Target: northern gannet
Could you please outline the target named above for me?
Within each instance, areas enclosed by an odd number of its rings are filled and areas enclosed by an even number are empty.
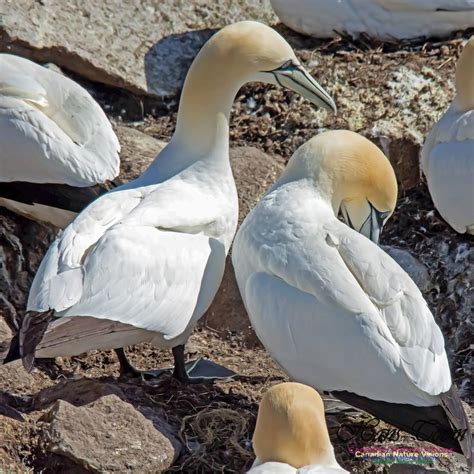
[[[336,37],[339,33],[346,32],[356,37],[363,33],[367,34],[372,37],[386,40],[444,36],[456,31],[474,27],[474,0],[315,0],[271,0],[272,6],[280,20],[295,31],[318,38]]]
[[[247,474],[273,474],[348,473],[337,463],[327,428],[325,418],[323,401],[317,392],[312,388],[299,383],[289,382],[276,385],[269,389],[263,397],[259,407],[255,430],[253,436],[253,448],[257,458]]]
[[[0,54],[0,205],[34,220],[44,221],[63,228],[83,209],[93,200],[108,190],[99,185],[115,178],[119,172],[119,142],[106,115],[86,90],[67,77],[20,57],[8,54]]]
[[[317,136],[300,147],[291,158],[284,173],[245,219],[235,238],[232,259],[239,288],[255,332],[271,356],[294,380],[328,392],[348,403],[411,433],[416,433],[440,445],[459,450],[450,422],[459,430],[468,430],[469,425],[451,376],[442,334],[418,288],[397,263],[373,242],[337,219],[339,208],[344,209],[345,220],[358,230],[364,219],[365,234],[376,240],[382,225],[395,206],[397,191],[392,168],[382,152],[365,138],[349,131],[330,131]],[[461,442],[465,454],[470,453],[470,433]],[[430,423],[430,419],[440,423],[439,434]]]
[[[93,202],[70,224],[52,245],[41,264],[30,290],[26,315],[16,343],[11,344],[7,361],[21,354],[26,368],[31,369],[35,357],[50,357],[79,354],[94,349],[120,348],[142,342],[150,342],[157,347],[173,349],[176,375],[181,381],[190,381],[184,363],[184,345],[198,320],[210,305],[221,282],[227,254],[236,230],[238,214],[237,193],[229,162],[229,117],[234,98],[241,85],[252,80],[285,86],[299,93],[314,103],[335,111],[334,101],[305,70],[284,38],[268,26],[252,21],[244,21],[225,27],[213,36],[199,52],[189,70],[181,97],[175,133],[171,140],[141,177],[117,188]],[[119,351],[122,371],[133,371],[123,353]],[[202,375],[206,367],[197,364],[192,375]]]
[[[455,230],[460,233],[474,234],[474,37],[471,37],[462,52],[458,61],[456,71],[456,95],[450,107],[432,129],[426,140],[421,153],[421,161],[423,172],[427,180],[429,190],[435,206],[441,215],[450,225]]]

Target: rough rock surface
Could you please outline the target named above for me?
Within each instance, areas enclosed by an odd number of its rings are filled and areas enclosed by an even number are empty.
[[[151,473],[162,472],[171,466],[177,457],[181,448],[180,443],[165,430],[160,430],[131,405],[123,401],[115,395],[108,395],[84,407],[76,407],[63,400],[58,400],[45,418],[50,423],[43,430],[44,449],[55,456],[50,457],[51,468],[74,470],[81,467],[88,472],[102,473],[107,472],[136,472]]]
[[[219,2],[175,0],[164,0],[128,1],[110,0],[102,2],[75,0],[67,2],[60,0],[37,1],[33,0],[4,0],[0,6],[0,51],[14,53],[42,62],[51,62],[91,80],[127,89],[140,94],[148,93],[168,97],[177,94],[190,63],[201,46],[209,37],[213,29],[244,19],[259,20],[268,23],[276,23],[276,18],[267,0],[224,0]]]
[[[276,180],[282,172],[284,167],[282,158],[278,156],[271,156],[253,147],[237,147],[230,150],[231,165],[239,194],[239,224],[255,205],[261,196]],[[249,319],[242,301],[235,277],[230,255],[227,259],[223,281],[217,294],[211,306],[203,319],[203,323],[225,336],[231,333],[242,334],[250,347],[258,343],[256,336],[250,325]]]

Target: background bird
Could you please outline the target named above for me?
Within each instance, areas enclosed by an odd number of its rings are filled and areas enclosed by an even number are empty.
[[[323,402],[317,392],[312,388],[302,384],[289,382],[273,386],[264,395],[260,403],[255,430],[253,436],[253,447],[256,458],[248,474],[268,474],[275,473],[290,474],[319,472],[324,473],[348,473],[336,461],[326,425]]]
[[[421,161],[423,172],[427,180],[429,190],[435,206],[441,215],[450,225],[453,229],[460,233],[474,234],[474,37],[471,38],[465,46],[458,61],[456,71],[456,95],[450,107],[435,125],[427,137],[421,153]]]
[[[400,428],[442,446],[464,452],[468,459],[471,455],[471,437],[469,424],[451,377],[442,334],[418,288],[397,263],[375,244],[337,219],[339,207],[354,230],[369,229],[365,234],[376,240],[384,221],[393,211],[396,201],[396,183],[391,165],[379,149],[363,137],[349,131],[329,131],[311,139],[295,152],[282,176],[245,219],[235,238],[232,258],[240,291],[256,334],[273,358],[294,380],[331,393],[342,400]]]
[[[0,54],[0,205],[32,219],[47,222],[63,228],[92,201],[109,189],[108,183],[119,174],[119,142],[106,115],[88,92],[69,78],[23,58],[8,54]]]
[[[283,0],[271,0],[271,4],[281,21],[294,30],[304,34],[320,38],[334,37],[340,33],[345,32],[356,37],[363,33],[372,37],[386,40],[444,36],[456,31],[466,29],[474,26],[474,0],[468,0],[312,0],[294,0],[290,2]]]

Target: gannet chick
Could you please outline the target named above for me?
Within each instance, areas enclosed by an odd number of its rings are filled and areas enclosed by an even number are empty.
[[[420,37],[438,37],[448,35],[455,31],[467,29],[474,26],[474,4],[472,0],[315,0],[271,0],[272,7],[282,22],[294,30],[307,35],[319,38],[325,38],[334,37],[344,32],[356,37],[363,33],[375,38],[386,40],[415,38]]]
[[[221,375],[226,378],[231,372],[211,363],[196,363],[187,369],[184,358],[184,346],[194,326],[210,305],[222,279],[226,257],[236,229],[238,213],[237,193],[229,162],[229,117],[234,97],[242,84],[255,80],[277,83],[300,93],[314,103],[335,111],[334,101],[302,67],[288,43],[274,30],[257,22],[245,21],[225,27],[205,44],[190,67],[181,97],[176,130],[171,140],[143,175],[96,200],[75,219],[52,245],[42,262],[31,288],[28,301],[28,311],[17,339],[10,344],[6,361],[22,356],[25,367],[30,370],[35,357],[50,357],[79,354],[94,349],[118,349],[122,372],[136,373],[119,348],[143,342],[150,342],[157,347],[172,349],[175,361],[174,375],[183,382],[200,381]]]
[[[311,473],[316,472],[333,473],[344,473],[348,472],[340,467],[336,460],[327,429],[324,412],[324,406],[320,396],[314,389],[303,384],[289,382],[274,386],[265,393],[260,404],[253,439],[253,446],[256,458],[252,468],[248,472],[252,474],[291,473]]]
[[[456,71],[456,95],[450,107],[432,129],[426,140],[421,153],[421,160],[423,172],[427,180],[429,190],[435,206],[441,215],[450,226],[459,233],[465,233],[474,234],[474,36],[465,45],[458,61]]]
[[[353,216],[351,207],[344,203],[355,195],[367,201],[365,218],[370,222],[369,227],[380,228],[384,220],[377,217],[391,212],[395,205],[396,190],[388,161],[381,152],[356,133],[345,131],[330,131],[312,138],[295,152],[282,176],[245,219],[234,241],[232,259],[239,288],[254,330],[268,352],[293,380],[330,392],[336,397],[402,429],[440,445],[471,455],[471,437],[468,421],[450,374],[443,336],[418,288],[398,264],[373,242],[337,219],[338,205],[345,206],[347,220],[361,222],[360,213]],[[467,433],[461,440],[450,425]]]
[[[119,142],[106,115],[86,90],[67,77],[20,57],[8,54],[0,54],[0,205],[31,219],[52,224],[63,229],[68,224],[92,201],[109,189],[105,184],[119,174]]]

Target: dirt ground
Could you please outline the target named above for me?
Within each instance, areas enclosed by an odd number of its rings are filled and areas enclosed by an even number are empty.
[[[185,448],[170,472],[242,472],[252,464],[251,438],[261,395],[272,385],[287,379],[260,346],[249,348],[240,335],[229,333],[225,339],[202,325],[192,336],[187,350],[190,357],[205,356],[240,373],[238,380],[212,385],[183,386],[166,376],[157,384],[143,384],[136,380],[118,380],[118,364],[112,352],[96,352],[69,359],[42,362],[23,385],[16,382],[24,376],[21,368],[13,368],[1,381],[2,389],[16,385],[15,394],[24,398],[17,401],[27,420],[22,423],[0,416],[0,464],[6,466],[4,472],[76,472],[62,460],[46,458],[42,451],[39,434],[44,423],[41,419],[51,401],[59,396],[72,397],[75,382],[88,378],[100,384],[117,383],[128,401],[141,411],[145,408],[160,410],[179,435]],[[452,96],[452,86],[439,77],[453,77],[455,60],[460,49],[462,37],[440,42],[380,43],[364,38],[356,42],[343,38],[331,41],[310,40],[282,29],[308,68],[337,99],[339,112],[336,118],[315,109],[289,92],[258,85],[245,86],[240,92],[234,106],[231,127],[231,146],[250,145],[272,154],[278,154],[288,159],[296,148],[316,133],[326,128],[347,128],[364,133],[378,120],[393,121],[424,135],[447,105],[447,99],[432,101],[433,94],[424,96],[423,87],[430,87],[444,91],[444,97]],[[473,257],[472,238],[455,234],[434,210],[426,185],[422,183],[409,191],[401,190],[396,211],[386,228],[381,242],[407,249],[427,267],[432,285],[424,294],[444,334],[455,380],[465,401],[472,404],[472,323],[469,318],[472,301],[472,275],[469,268]],[[113,119],[133,122],[143,132],[164,140],[169,139],[174,129],[177,100],[165,104],[81,81],[88,87]],[[351,444],[339,442],[335,434],[348,416],[351,423],[360,423],[363,415],[351,413],[327,416],[338,459],[350,472],[407,472],[357,459],[350,452]],[[433,75],[433,81],[417,90],[417,95],[408,105],[402,102],[409,92],[398,89],[415,78],[409,77],[390,85],[390,78],[407,72],[403,67],[429,75],[429,70],[442,71],[442,75]],[[132,359],[138,367],[147,368],[171,364],[170,354],[144,345],[128,349]],[[373,443],[369,446],[430,446],[404,434],[400,440]],[[463,472],[462,462],[437,460],[433,467],[443,472]],[[393,95],[401,97],[398,104]]]

